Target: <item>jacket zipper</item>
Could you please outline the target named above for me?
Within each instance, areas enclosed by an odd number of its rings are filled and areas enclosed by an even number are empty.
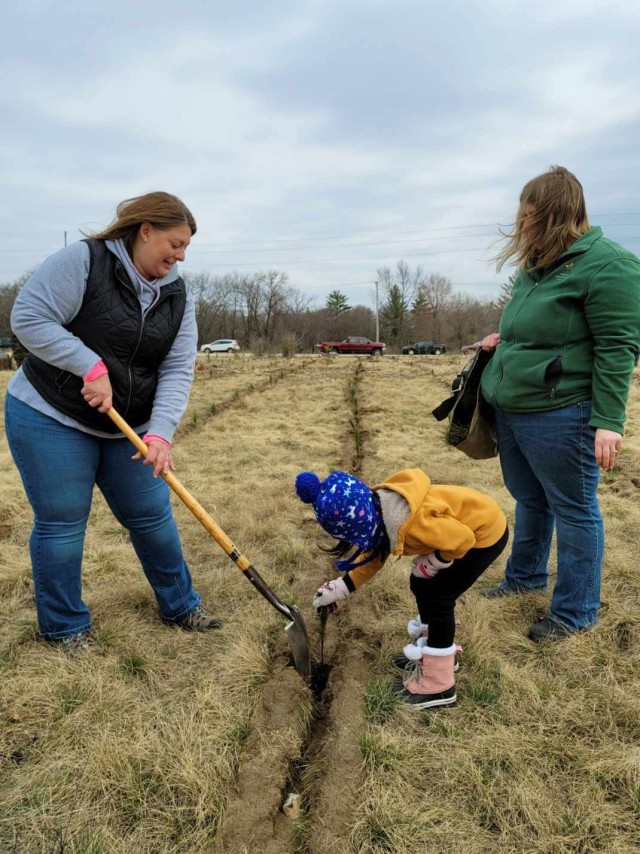
[[[136,344],[133,352],[127,364],[128,390],[124,412],[125,416],[129,411],[131,405],[133,394],[133,375],[131,367],[141,343],[144,327],[144,314],[138,296],[130,282],[121,273],[121,269],[116,265],[116,275],[121,284],[122,284],[132,292],[136,298],[140,313],[140,322]]]
[[[525,296],[520,307],[510,323],[510,331],[513,339],[513,326],[516,320],[530,296],[537,287],[541,280],[534,281],[528,292]],[[497,399],[499,391],[504,375],[502,365],[502,359],[499,360],[499,377],[493,396],[493,405],[496,406]]]

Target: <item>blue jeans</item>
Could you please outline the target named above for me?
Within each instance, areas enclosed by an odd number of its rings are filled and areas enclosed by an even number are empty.
[[[601,571],[604,543],[604,529],[597,499],[599,472],[594,450],[595,430],[588,426],[591,410],[590,400],[560,409],[535,413],[514,413],[496,410],[496,427],[500,460],[505,484],[516,502],[515,526],[512,547],[502,586],[511,590],[533,590],[546,588],[548,577],[547,563],[555,525],[557,546],[557,578],[551,601],[550,618],[571,631],[578,631],[596,623],[600,601]]]
[[[82,599],[81,568],[85,532],[92,501],[93,486],[97,484],[117,520],[129,531],[132,544],[156,597],[161,615],[169,620],[191,613],[201,600],[193,588],[170,505],[169,489],[162,478],[153,479],[152,468],[130,458],[136,452],[127,439],[102,439],[63,425],[7,394],[5,404],[5,424],[10,450],[21,475],[26,493],[34,513],[34,526],[29,540],[39,628],[42,635],[50,639],[60,639],[92,628],[89,611]]]

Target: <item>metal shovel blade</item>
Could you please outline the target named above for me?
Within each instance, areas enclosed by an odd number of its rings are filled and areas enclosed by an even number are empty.
[[[306,626],[301,613],[297,607],[288,605],[291,616],[291,622],[285,626],[285,632],[287,633],[296,671],[306,680],[308,681],[311,675],[311,665],[309,647],[309,640]]]
[[[311,674],[311,663],[308,634],[305,622],[301,613],[297,606],[288,604],[283,601],[269,587],[254,566],[250,564],[243,568],[244,575],[250,582],[271,605],[290,621],[285,627],[290,645],[295,669],[305,680],[309,681]]]

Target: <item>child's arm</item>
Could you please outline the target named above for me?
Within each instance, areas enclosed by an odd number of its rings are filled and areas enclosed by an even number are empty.
[[[342,576],[327,582],[317,589],[313,599],[313,607],[317,610],[323,607],[328,607],[332,613],[337,609],[336,605],[339,601],[349,598],[361,585],[367,581],[384,565],[385,559],[377,558],[369,563],[346,573]]]
[[[349,579],[353,587],[354,592],[364,583],[368,582],[382,567],[386,560],[386,558],[377,558],[361,566],[351,570],[344,576]],[[366,559],[366,554],[363,558]]]
[[[439,515],[423,517],[423,526],[421,530],[414,532],[412,537],[408,534],[405,542],[412,545],[415,550],[420,546],[429,548],[440,553],[441,558],[446,561],[458,559],[462,557],[472,548],[476,546],[476,537],[474,531],[464,523],[450,516]]]

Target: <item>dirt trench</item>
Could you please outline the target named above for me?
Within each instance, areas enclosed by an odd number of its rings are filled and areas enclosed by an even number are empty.
[[[364,694],[369,675],[368,662],[379,641],[375,634],[375,617],[367,601],[355,599],[336,617],[329,617],[324,636],[324,663],[320,662],[320,620],[306,613],[315,667],[310,687],[306,685],[287,661],[287,642],[282,632],[275,639],[276,666],[271,681],[265,686],[251,722],[251,732],[241,755],[234,791],[229,798],[218,835],[210,850],[212,854],[336,854],[355,851],[350,839],[359,804],[359,793],[363,780],[363,762],[357,737],[364,727]],[[367,436],[359,390],[367,369],[362,359],[356,362],[345,387],[345,427],[342,439],[342,468],[359,474],[366,460]],[[311,703],[311,716],[297,738],[291,738],[290,724]],[[290,794],[300,795],[300,814],[291,818],[282,809]],[[328,560],[325,577],[301,579],[305,597],[313,584],[321,584],[333,571]],[[289,736],[286,751],[279,748]]]

